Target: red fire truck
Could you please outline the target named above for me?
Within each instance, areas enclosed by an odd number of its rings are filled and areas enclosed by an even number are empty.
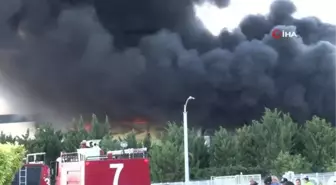
[[[50,173],[48,165],[45,164],[45,153],[34,153],[30,154],[27,154],[26,158],[24,160],[24,164],[22,168],[17,172],[13,181],[12,180],[12,185],[49,185],[50,183]]]
[[[99,146],[98,147],[100,140],[92,140],[88,141],[83,141],[80,148],[74,153],[61,153],[61,156],[56,161],[55,174],[56,185],[151,185],[150,176],[149,161],[146,156],[147,150],[146,148],[133,149],[133,148],[123,150],[109,151],[105,156]]]

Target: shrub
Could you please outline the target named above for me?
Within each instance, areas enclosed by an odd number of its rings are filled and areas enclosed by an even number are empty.
[[[10,144],[0,144],[0,184],[3,185],[10,185],[17,171],[21,168],[23,159],[25,154],[25,149],[22,145]]]

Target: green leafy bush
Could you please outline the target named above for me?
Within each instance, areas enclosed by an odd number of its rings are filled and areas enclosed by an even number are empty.
[[[16,172],[21,168],[23,159],[25,154],[25,149],[22,145],[10,144],[6,143],[8,144],[0,144],[0,184],[3,185],[10,185],[13,179]]]

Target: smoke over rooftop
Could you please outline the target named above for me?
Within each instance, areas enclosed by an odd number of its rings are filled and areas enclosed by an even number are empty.
[[[15,97],[20,97],[20,101],[13,101],[18,109],[41,112],[47,110],[65,116],[96,113],[101,115],[108,114],[111,119],[123,119],[131,117],[143,117],[150,120],[181,120],[182,107],[186,98],[191,95],[197,98],[189,104],[190,122],[208,127],[220,124],[232,125],[247,122],[260,116],[266,107],[279,109],[290,112],[296,120],[302,121],[316,115],[335,121],[335,26],[323,23],[318,18],[310,17],[296,20],[292,15],[296,9],[290,1],[280,0],[273,3],[268,16],[254,15],[246,17],[234,31],[222,31],[219,37],[213,37],[195,17],[192,0],[144,0],[140,1],[122,0],[109,1],[103,0],[86,1],[36,0],[0,0],[0,49],[10,57],[0,57],[1,80]],[[283,28],[290,25],[301,36],[297,38],[274,40],[269,33],[276,27]],[[228,1],[217,1],[217,5],[225,7],[230,6]]]

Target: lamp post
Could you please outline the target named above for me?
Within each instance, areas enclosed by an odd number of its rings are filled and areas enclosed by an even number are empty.
[[[187,105],[189,100],[194,100],[195,98],[191,96],[189,96],[186,101],[184,105],[183,118],[183,122],[184,140],[184,158],[185,176],[185,184],[187,184],[188,185],[190,176],[189,171],[189,162],[188,153],[189,155],[188,148],[188,135],[187,118]]]

